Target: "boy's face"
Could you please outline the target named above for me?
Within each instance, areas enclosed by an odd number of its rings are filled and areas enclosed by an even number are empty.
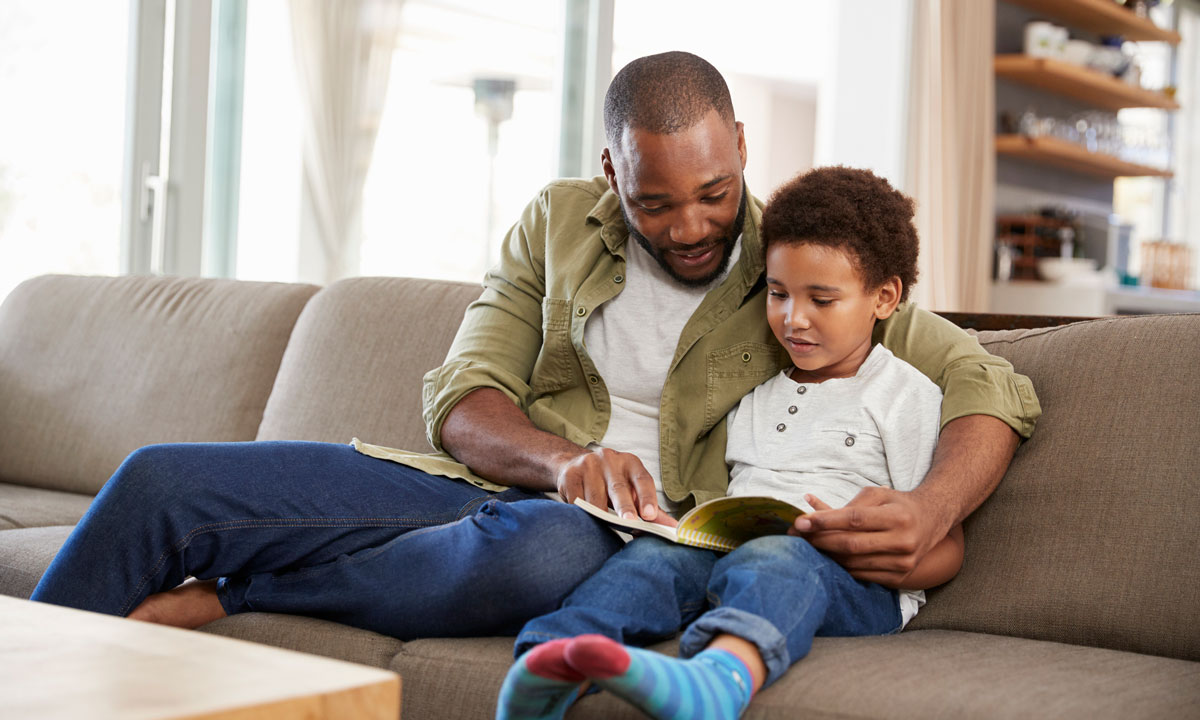
[[[869,290],[865,288],[854,257],[848,250],[815,244],[791,245],[776,241],[770,247],[766,256],[767,318],[773,333],[787,351],[795,367],[791,377],[800,382],[820,382],[827,379],[853,376],[869,353],[875,320],[889,317],[900,300],[900,280],[894,277],[878,289]]]

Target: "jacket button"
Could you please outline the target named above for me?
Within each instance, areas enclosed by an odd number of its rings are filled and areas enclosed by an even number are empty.
[[[852,436],[850,436],[845,439],[845,445],[848,447],[852,447],[855,443],[855,438]]]
[[[576,315],[581,317],[585,315],[586,314],[586,310],[583,306],[579,306],[576,311]]]
[[[593,385],[597,385],[599,382],[599,378],[598,376],[593,374],[594,375],[589,375],[589,382]]]
[[[786,430],[786,426],[784,423],[780,423],[776,426],[776,430],[779,432],[783,432]]]
[[[613,281],[618,284],[622,283],[624,279],[623,275],[619,274],[618,274],[614,276]]]
[[[802,385],[797,388],[797,393],[802,395],[806,393],[807,389],[805,386]]]
[[[788,409],[788,413],[791,414],[795,414],[798,410],[797,406],[792,405]]]
[[[744,352],[741,357],[741,358],[744,363],[749,363],[752,358],[751,353],[747,352]]]

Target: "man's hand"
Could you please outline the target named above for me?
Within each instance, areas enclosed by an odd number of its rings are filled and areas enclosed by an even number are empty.
[[[657,496],[653,479],[637,456],[605,448],[598,448],[573,457],[562,464],[556,475],[556,487],[561,497],[570,504],[579,496],[599,508],[607,508],[610,502],[618,515],[627,518],[639,517],[648,521],[657,521],[668,516],[660,511],[657,504]]]
[[[847,569],[857,579],[894,588],[904,587],[907,578],[931,549],[945,538],[950,525],[938,510],[925,507],[919,494],[883,488],[865,488],[843,508],[833,509],[811,494],[805,497],[816,511],[798,518],[789,533],[802,536]]]

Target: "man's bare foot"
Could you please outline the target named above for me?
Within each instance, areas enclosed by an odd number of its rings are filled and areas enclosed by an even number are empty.
[[[172,589],[149,596],[128,615],[131,619],[189,629],[193,629],[227,616],[216,595],[216,579],[206,581],[188,581]]]

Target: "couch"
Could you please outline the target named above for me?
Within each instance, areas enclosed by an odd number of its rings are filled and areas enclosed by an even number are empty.
[[[1022,445],[997,492],[966,521],[967,553],[960,576],[929,594],[929,604],[904,633],[876,638],[818,638],[810,656],[752,703],[746,718],[1200,717],[1200,381],[1200,315],[1105,318],[1042,329],[979,332],[980,343],[1032,378],[1045,411],[1035,436]],[[93,496],[129,451],[162,441],[351,440],[428,449],[420,416],[420,375],[441,362],[466,305],[480,293],[475,285],[399,278],[355,278],[320,288],[308,285],[177,278],[45,276],[24,282],[0,304],[0,593],[26,598]],[[403,715],[408,718],[491,718],[497,689],[511,661],[511,638],[430,639],[407,642],[328,622],[293,616],[249,614],[222,619],[202,630],[392,669],[404,677]],[[568,718],[637,718],[637,713],[604,693],[577,702]]]

